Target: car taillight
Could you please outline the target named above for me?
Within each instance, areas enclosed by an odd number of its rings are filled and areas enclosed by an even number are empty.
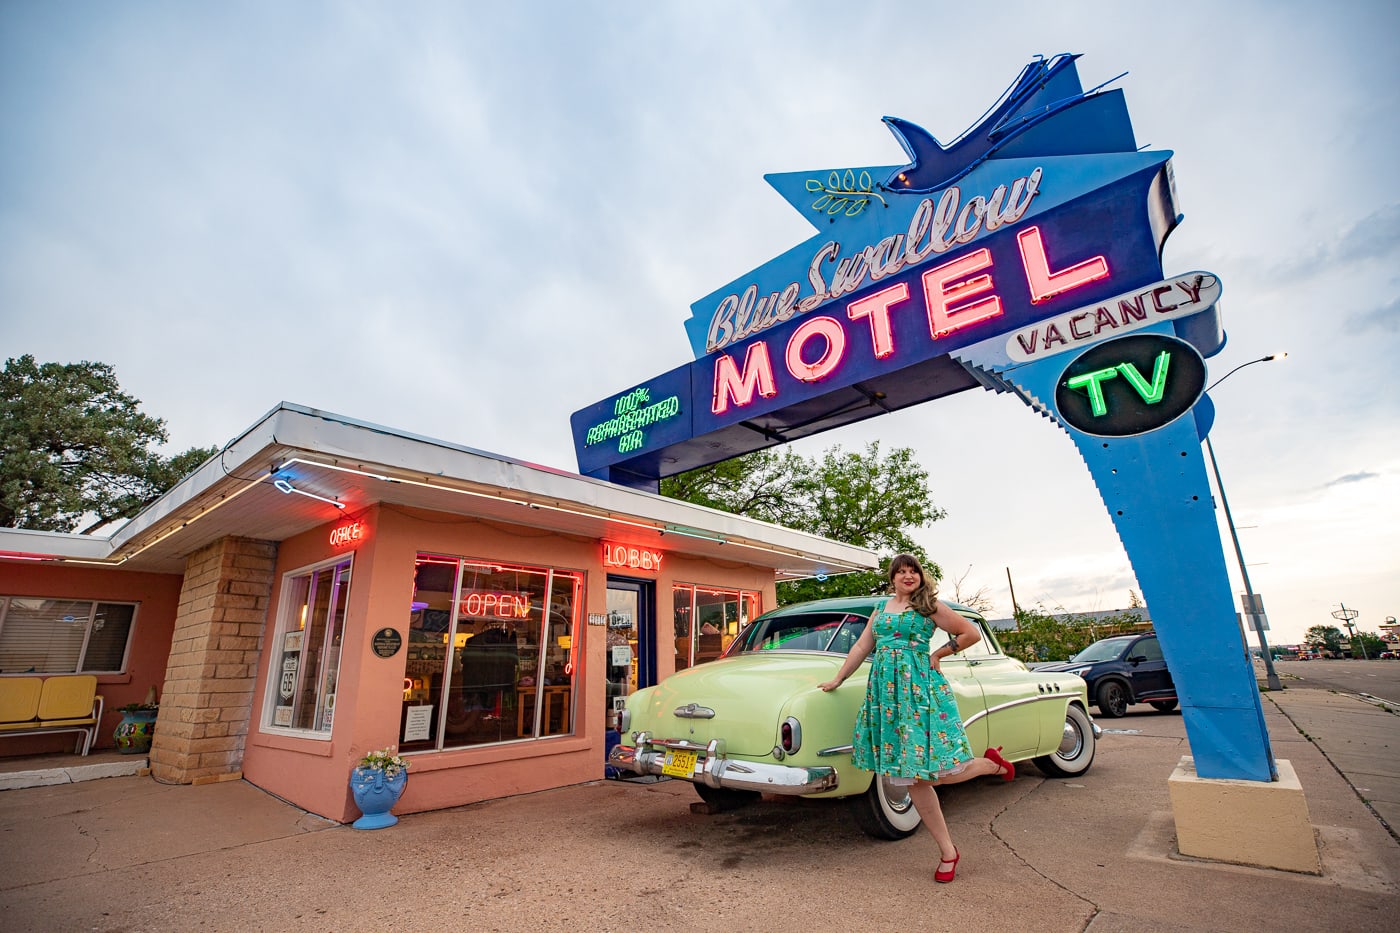
[[[785,753],[792,754],[800,749],[802,742],[800,723],[794,717],[789,717],[782,722],[780,729],[780,744]]]

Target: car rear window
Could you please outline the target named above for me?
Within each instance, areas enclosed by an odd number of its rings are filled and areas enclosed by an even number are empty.
[[[805,650],[848,654],[867,623],[866,617],[858,614],[842,612],[826,612],[788,615],[757,620],[736,638],[725,655],[730,656],[749,651],[776,650]]]
[[[1073,662],[1096,662],[1117,659],[1132,640],[1120,637],[1101,640],[1090,645],[1072,658]]]

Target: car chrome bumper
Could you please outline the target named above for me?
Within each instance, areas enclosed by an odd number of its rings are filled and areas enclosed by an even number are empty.
[[[670,775],[679,779],[718,788],[787,795],[811,795],[833,790],[840,784],[837,772],[830,766],[801,767],[726,758],[722,739],[703,745],[680,739],[656,739],[644,732],[635,737],[636,745],[617,744],[609,752],[608,763],[614,767],[641,775],[663,775],[665,752],[669,749],[694,752],[698,756],[692,776]]]

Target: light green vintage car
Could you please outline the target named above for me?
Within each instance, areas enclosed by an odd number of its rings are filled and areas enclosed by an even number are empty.
[[[666,776],[692,782],[701,797],[719,810],[757,799],[762,793],[851,799],[853,815],[863,830],[877,838],[900,839],[914,832],[921,820],[904,787],[889,784],[850,763],[854,724],[866,690],[868,661],[833,693],[823,693],[817,685],[833,678],[882,598],[864,597],[821,600],[785,607],[763,615],[742,631],[721,659],[673,674],[660,684],[632,693],[618,722],[621,742],[609,750],[609,763],[621,772]],[[1086,683],[1076,675],[1028,670],[1022,662],[1004,655],[984,619],[974,611],[952,603],[948,605],[981,627],[982,641],[940,664],[955,693],[963,724],[975,753],[999,745],[1009,761],[1030,760],[1050,778],[1083,775],[1094,759],[1098,729],[1089,715]],[[943,632],[935,632],[933,649],[942,645]]]

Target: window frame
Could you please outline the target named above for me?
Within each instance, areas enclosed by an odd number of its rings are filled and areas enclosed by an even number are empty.
[[[0,676],[36,676],[70,674],[120,675],[127,673],[138,623],[141,604],[141,600],[128,600],[36,595],[0,594],[0,640],[3,640],[5,625],[15,600],[34,600],[89,605],[81,642],[72,668],[39,670],[17,670],[0,672]],[[131,616],[118,667],[114,669],[108,668],[95,668],[86,666],[98,611],[101,606],[131,607]]]
[[[990,624],[980,617],[973,617],[957,613],[977,627],[980,637],[974,644],[959,648],[957,652],[944,660],[954,659],[961,660],[982,660],[1003,655],[999,646],[992,638]],[[949,642],[950,634],[940,628],[936,628],[930,639],[930,652],[935,651]]]
[[[581,734],[572,711],[577,709],[583,683],[579,673],[587,600],[588,574],[584,568],[455,554],[434,549],[415,552],[415,566],[424,563],[454,564],[445,628],[443,657],[431,659],[441,668],[437,672],[421,666],[408,669],[415,652],[428,646],[426,642],[414,642],[413,611],[406,622],[409,650],[406,660],[404,708],[427,705],[433,709],[428,739],[404,740],[405,720],[401,722],[397,745],[403,755],[425,755],[571,737]],[[451,741],[448,728],[454,691],[477,693],[481,687],[462,678],[458,666],[467,639],[460,630],[464,620],[478,617],[463,615],[461,609],[467,596],[463,588],[472,567],[498,572],[508,570],[538,577],[543,581],[539,623],[523,650],[534,653],[534,669],[527,673],[517,666],[510,690],[515,725],[529,724],[531,733],[481,741]],[[553,702],[553,691],[564,685],[548,682],[551,655],[559,662],[559,652],[549,648],[551,637],[558,639],[555,608],[566,590],[570,601],[569,648],[559,647],[568,663],[568,691],[561,708]],[[431,685],[426,696],[415,702],[408,696],[426,672],[429,685],[435,672],[441,675],[435,699]],[[552,731],[551,711],[559,710],[562,731]],[[415,582],[413,606],[428,605],[418,602],[420,590]],[[522,708],[528,696],[533,708],[529,714]],[[519,679],[528,675],[532,682],[524,685]],[[414,747],[424,742],[430,742],[432,747]],[[492,718],[503,722],[503,713]]]
[[[350,588],[355,580],[354,553],[341,554],[285,572],[281,578],[276,626],[265,651],[267,658],[267,679],[259,731],[263,734],[295,737],[330,742],[333,736],[335,689],[326,690],[328,676],[339,677],[349,612]],[[279,689],[284,668],[286,637],[294,631],[301,631],[305,640],[305,627],[292,628],[298,611],[304,600],[297,596],[297,581],[345,565],[350,583],[327,607],[328,615],[335,614],[339,627],[333,632],[328,632],[319,649],[313,723],[320,723],[309,728],[275,722],[279,707]],[[293,697],[301,692],[306,672],[306,646],[303,640],[297,649],[298,661]],[[309,589],[305,605],[314,605]],[[336,586],[334,573],[328,585]],[[294,704],[289,715],[296,716]],[[331,651],[336,654],[332,666]]]
[[[688,591],[690,597],[688,607],[683,608],[687,615],[685,622],[686,634],[675,636],[677,640],[684,638],[687,642],[687,654],[683,657],[678,651],[675,655],[675,670],[679,671],[716,660],[726,655],[730,647],[749,623],[763,614],[763,595],[761,591],[741,587],[674,580],[672,585],[673,631],[677,627],[682,609],[676,605],[676,595],[682,591]],[[721,639],[720,652],[697,662],[700,636],[705,633],[701,631],[700,616],[700,594],[702,589],[710,595],[722,595],[725,599],[711,605],[727,605],[731,595],[737,604],[737,618],[732,621],[724,618],[724,612],[721,608],[721,620],[725,623],[718,633]]]

